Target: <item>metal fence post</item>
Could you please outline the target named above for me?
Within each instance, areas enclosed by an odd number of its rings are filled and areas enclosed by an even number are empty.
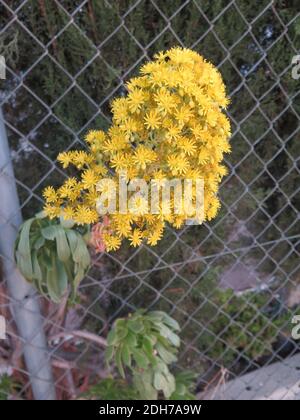
[[[31,285],[25,281],[15,266],[13,255],[14,243],[18,228],[22,222],[22,219],[10,154],[1,107],[0,108],[0,195],[1,199],[0,214],[0,254],[3,258],[4,275],[7,282],[10,295],[12,299],[12,311],[23,345],[24,358],[29,375],[34,396],[38,400],[51,400],[55,399],[55,391],[49,357],[47,353],[47,344],[43,329],[43,322],[38,301],[35,296],[35,292]]]

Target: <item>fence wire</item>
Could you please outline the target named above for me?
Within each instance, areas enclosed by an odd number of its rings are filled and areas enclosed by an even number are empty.
[[[222,1],[170,1],[154,0],[94,1],[0,0],[0,54],[6,58],[6,80],[1,80],[0,104],[3,110],[23,218],[29,217],[42,206],[41,193],[44,186],[60,181],[65,175],[55,159],[59,151],[80,146],[87,129],[107,127],[110,121],[109,103],[115,96],[125,94],[124,84],[156,51],[178,45],[194,49],[217,65],[224,77],[232,103],[228,112],[233,131],[231,142],[233,153],[225,160],[230,170],[220,190],[222,209],[216,221],[199,227],[187,226],[177,232],[169,228],[160,244],[152,248],[144,244],[137,249],[122,248],[119,252],[93,256],[93,267],[79,288],[79,300],[73,307],[67,309],[67,301],[57,306],[35,295],[41,306],[44,328],[48,342],[48,361],[52,366],[57,395],[61,399],[78,397],[91,377],[103,378],[107,373],[103,361],[103,350],[94,337],[105,337],[114,320],[139,308],[165,310],[178,320],[182,328],[182,344],[178,369],[191,369],[198,374],[197,390],[204,399],[207,392],[237,378],[241,379],[240,395],[249,387],[245,374],[278,361],[283,364],[299,352],[299,346],[291,336],[293,314],[300,314],[299,229],[299,124],[300,118],[299,81],[292,78],[292,58],[300,49],[300,14],[293,2],[260,1],[250,5],[244,0]],[[7,320],[8,339],[0,343],[0,378],[5,372],[13,375],[15,382],[7,393],[22,399],[32,398],[31,383],[23,358],[23,343],[15,326],[6,281],[0,282],[0,310]],[[300,380],[296,375],[294,384],[279,395],[281,399],[293,398],[291,392]],[[273,381],[274,387],[282,385],[271,369],[265,382]],[[265,390],[250,393],[252,400],[261,397]]]

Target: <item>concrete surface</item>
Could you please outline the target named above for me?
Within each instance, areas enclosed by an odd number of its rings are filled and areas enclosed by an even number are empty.
[[[285,400],[300,400],[300,354],[297,355],[278,363],[275,363],[267,367],[259,369],[254,372],[245,375],[229,382],[201,395],[202,400]]]

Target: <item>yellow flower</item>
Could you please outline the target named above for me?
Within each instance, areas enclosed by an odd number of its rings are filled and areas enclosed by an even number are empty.
[[[180,216],[176,216],[173,224],[176,229],[177,229],[181,228],[184,223],[185,219],[184,217]]]
[[[65,184],[68,188],[73,189],[77,186],[77,182],[76,178],[72,177],[70,178],[68,178],[65,182]]]
[[[167,113],[171,113],[176,106],[176,100],[174,96],[164,87],[162,87],[154,96],[154,98],[157,104],[158,108],[159,111],[165,114]]]
[[[104,233],[103,236],[103,241],[105,245],[106,251],[108,252],[112,251],[116,251],[120,247],[121,243],[121,239],[117,236],[112,235],[108,233]]]
[[[156,153],[152,150],[144,146],[139,146],[134,153],[133,160],[133,161],[136,165],[142,169],[146,169],[146,165],[151,163],[155,161],[156,159]]]
[[[209,207],[207,211],[207,219],[209,220],[213,219],[216,215],[221,205],[220,206],[220,202],[217,197],[212,197],[209,201]]]
[[[126,155],[122,154],[118,152],[114,156],[111,160],[111,167],[115,169],[118,172],[126,169],[128,162]]]
[[[199,164],[204,164],[208,162],[209,162],[211,155],[210,151],[207,149],[203,148],[200,152],[198,156],[198,160]]]
[[[231,151],[229,140],[231,134],[230,123],[224,111],[229,102],[221,76],[218,70],[195,51],[179,47],[156,54],[154,60],[143,65],[138,76],[127,82],[128,95],[112,100],[112,124],[108,131],[92,130],[86,136],[87,150],[78,150],[60,153],[58,159],[65,169],[71,164],[78,169],[78,176],[69,179],[56,190],[49,186],[43,193],[46,201],[45,210],[50,219],[62,215],[72,218],[77,224],[92,224],[103,220],[96,212],[98,195],[106,193],[107,201],[113,197],[114,191],[110,183],[100,188],[98,182],[107,177],[114,185],[118,185],[119,175],[125,171],[124,179],[126,183],[138,177],[157,188],[165,186],[167,181],[175,177],[195,180],[204,179],[204,220],[210,220],[217,215],[220,205],[217,195],[220,183],[228,169],[222,165],[224,154]],[[133,212],[125,214],[117,211],[107,215],[108,222],[101,235],[107,251],[118,249],[124,239],[128,238],[132,246],[139,246],[143,238],[150,245],[155,246],[161,238],[167,224],[179,229],[194,212],[193,206],[181,210],[179,203],[170,203],[170,210],[168,214],[164,211],[164,203],[161,197],[154,214],[150,214],[151,187],[147,197],[132,192],[128,194],[126,207]],[[196,189],[192,188],[193,204],[196,198]],[[119,195],[116,204],[121,208]]]
[[[95,172],[91,169],[87,169],[87,170],[83,172],[82,177],[82,184],[84,188],[89,189],[90,189],[97,186],[96,185],[99,180],[99,178]]]
[[[72,153],[67,152],[63,152],[58,155],[57,159],[63,166],[63,168],[67,168],[72,162]]]
[[[215,127],[217,123],[218,117],[218,111],[213,109],[207,111],[207,116],[206,116],[208,124],[209,124],[213,127]]]
[[[104,143],[102,149],[104,152],[112,154],[116,152],[121,151],[127,147],[128,145],[128,143],[123,134],[123,136],[119,135],[121,136],[116,137],[112,137]]]
[[[60,206],[50,205],[52,204],[47,204],[44,206],[44,210],[47,216],[51,219],[53,219],[60,216],[61,212],[61,210]]]
[[[129,107],[128,108],[128,103],[125,98],[116,98],[112,103],[112,107],[113,117],[115,121],[119,123],[120,122],[124,120],[125,120],[128,115]]]
[[[152,246],[158,245],[157,244],[161,238],[163,233],[163,229],[161,228],[157,228],[159,229],[154,230],[153,234],[152,232],[151,234],[150,231],[147,237],[147,243]]]
[[[175,113],[175,117],[180,125],[183,125],[187,123],[192,116],[193,114],[189,106],[185,105],[182,105]]]
[[[85,137],[85,141],[90,144],[94,142],[96,138],[97,131],[95,130],[91,130]]]
[[[143,237],[142,232],[138,229],[134,229],[132,233],[129,237],[130,243],[133,247],[135,247],[139,246],[142,242]]]
[[[134,113],[135,112],[137,112],[141,108],[144,103],[145,93],[140,89],[133,89],[128,96],[128,102],[130,111]]]
[[[62,199],[66,198],[70,198],[72,194],[72,189],[66,184],[68,183],[64,183],[58,190],[59,197]]]
[[[136,167],[130,166],[126,168],[127,174],[127,179],[130,180],[136,178],[138,175],[138,169]]]
[[[129,117],[128,117],[126,118],[125,118],[120,126],[121,130],[128,136],[129,136],[136,131],[137,127],[137,123],[133,118]]]
[[[86,206],[82,205],[79,205],[76,209],[74,217],[74,220],[77,224],[82,225],[87,224],[91,224],[95,223],[98,219],[98,214],[95,209],[91,209]]]
[[[48,187],[47,186],[43,192],[43,195],[47,203],[52,203],[56,201],[57,201],[58,197],[56,192],[54,188],[51,186]]]
[[[144,197],[137,195],[138,196],[131,197],[129,204],[129,212],[132,214],[139,215],[143,215],[148,213],[148,200]]]
[[[181,175],[185,174],[189,168],[189,163],[186,157],[185,156],[177,155],[172,155],[168,157],[168,166],[170,167],[171,171],[174,176]]]
[[[170,141],[178,139],[181,133],[181,129],[178,125],[172,124],[168,129],[166,136],[166,139]]]
[[[82,151],[75,151],[72,155],[73,162],[74,164],[78,169],[82,169],[82,168],[90,163],[91,163],[91,158],[86,152]]]
[[[62,213],[65,220],[73,220],[75,213],[74,208],[70,206],[66,206],[63,210]]]
[[[76,201],[80,196],[82,191],[82,188],[80,183],[76,184],[72,189],[70,189],[69,195],[69,199],[72,203]]]
[[[190,50],[184,48],[184,49],[174,47],[169,51],[168,56],[173,63],[178,64],[188,64],[193,65],[195,60],[199,61],[199,56],[194,52]]]
[[[197,148],[196,144],[194,140],[186,137],[180,137],[177,142],[177,144],[180,150],[189,156],[190,156],[194,155],[197,149]]]
[[[112,216],[112,220],[115,226],[115,231],[121,238],[124,237],[128,238],[131,232],[131,224],[133,221],[133,219],[131,215],[122,215],[122,217],[119,217],[121,216],[117,214]]]
[[[160,127],[161,123],[161,119],[159,113],[155,108],[154,110],[150,110],[150,112],[146,114],[145,121],[145,125],[147,128],[152,130],[157,129]]]

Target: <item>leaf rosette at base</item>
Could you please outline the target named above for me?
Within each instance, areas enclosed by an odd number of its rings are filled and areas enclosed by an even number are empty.
[[[77,288],[89,268],[91,260],[87,246],[88,232],[87,228],[76,228],[72,222],[57,219],[51,221],[42,214],[40,214],[35,217],[28,220],[21,226],[15,247],[15,255],[16,263],[20,271],[27,281],[31,282],[41,294],[49,298],[58,304],[66,293],[71,291],[72,299],[75,298]]]

